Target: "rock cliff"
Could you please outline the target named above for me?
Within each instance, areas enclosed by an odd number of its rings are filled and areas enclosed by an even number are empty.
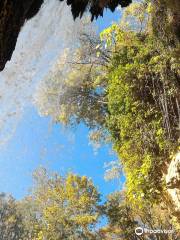
[[[180,151],[173,159],[170,163],[168,169],[166,177],[165,176],[166,182],[167,190],[172,200],[174,207],[174,213],[180,217]]]

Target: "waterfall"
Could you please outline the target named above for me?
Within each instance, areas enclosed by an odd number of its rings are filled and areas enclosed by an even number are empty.
[[[18,38],[17,44],[11,60],[6,65],[5,69],[0,74],[0,144],[5,143],[12,135],[15,130],[17,125],[22,117],[24,110],[32,104],[33,94],[39,82],[42,81],[51,70],[58,60],[63,52],[63,49],[71,47],[78,37],[79,32],[83,27],[82,21],[78,19],[74,22],[70,9],[65,2],[59,2],[59,0],[45,0],[38,14],[32,19],[26,22],[22,29]]]

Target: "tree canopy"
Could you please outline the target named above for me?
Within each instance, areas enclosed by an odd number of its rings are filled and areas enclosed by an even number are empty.
[[[172,152],[177,150],[179,134],[179,91],[178,50],[179,44],[175,42],[171,45],[169,45],[172,39],[172,33],[167,36],[165,41],[154,33],[154,5],[150,2],[141,2],[130,5],[124,12],[120,23],[115,23],[101,33],[99,38],[93,33],[82,34],[77,49],[71,56],[71,61],[66,61],[66,68],[63,63],[55,73],[48,78],[45,88],[40,89],[40,93],[39,104],[41,113],[53,116],[55,120],[66,125],[73,125],[82,122],[86,124],[93,131],[90,135],[94,141],[99,141],[103,140],[112,142],[121,162],[126,179],[127,194],[133,203],[139,206],[146,200],[150,203],[156,203],[164,198],[163,194],[165,187],[163,179],[163,175],[166,164],[170,161]],[[56,99],[56,105],[49,100]]]
[[[0,197],[0,239],[5,240],[58,240],[60,239],[75,240],[79,239],[84,240],[100,240],[104,239],[127,240],[139,240],[143,239],[147,240],[151,239],[164,240],[178,239],[178,234],[169,211],[160,207],[155,206],[151,208],[147,205],[140,209],[135,209],[127,199],[125,191],[115,192],[109,195],[104,203],[100,201],[100,194],[92,181],[85,176],[80,176],[73,173],[68,173],[65,177],[55,173],[51,173],[43,168],[35,170],[33,177],[34,181],[31,192],[24,197],[24,199],[16,200],[9,196],[2,193]],[[172,234],[160,234],[152,233],[141,236],[135,235],[135,228],[140,226],[149,229],[163,229],[172,230]],[[105,224],[99,224],[104,217],[107,219]]]
[[[70,173],[65,177],[60,176],[56,174],[48,175],[46,169],[39,169],[34,173],[34,177],[35,183],[32,191],[32,195],[25,199],[24,202],[25,206],[29,203],[33,204],[36,217],[36,221],[31,221],[33,225],[33,229],[37,231],[35,239],[41,240],[46,239],[51,239],[55,240],[62,239],[96,239],[96,233],[92,231],[93,228],[96,224],[99,218],[98,207],[100,199],[100,196],[96,188],[93,184],[91,180],[84,176],[81,177],[77,175]]]
[[[99,35],[91,29],[80,34],[79,39],[70,49],[65,49],[63,54],[56,67],[39,87],[35,101],[39,111],[44,116],[51,116],[53,120],[66,126],[75,126],[80,123],[86,124],[90,131],[90,139],[97,143],[102,142],[110,142],[118,157],[118,162],[110,162],[106,178],[118,177],[123,173],[126,179],[124,188],[121,192],[117,191],[108,196],[105,202],[100,202],[100,194],[97,188],[88,177],[70,173],[64,176],[49,173],[46,169],[37,170],[34,174],[34,185],[30,194],[20,201],[16,201],[11,197],[4,195],[0,195],[0,232],[2,239],[49,240],[67,239],[72,240],[98,240],[103,239],[128,240],[149,239],[153,240],[178,239],[179,221],[178,217],[172,216],[172,206],[167,193],[167,188],[164,177],[173,154],[178,151],[179,144],[180,114],[179,41],[177,31],[177,26],[173,25],[176,11],[172,3],[177,1],[160,1],[138,1],[127,7],[119,23],[113,23]],[[172,234],[150,234],[139,236],[133,232],[137,226],[150,229],[163,229],[172,230]],[[119,3],[125,4],[125,1],[103,1],[101,11],[105,7],[113,8]],[[102,227],[98,225],[103,216],[108,221]],[[83,11],[79,8],[75,12],[75,16],[81,15]],[[69,1],[73,8],[75,2],[79,5],[78,1]],[[91,0],[90,7],[95,6]],[[86,0],[83,7],[87,8]],[[93,12],[95,17],[97,12]]]

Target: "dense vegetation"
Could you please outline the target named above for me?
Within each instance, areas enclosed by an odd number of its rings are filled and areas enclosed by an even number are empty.
[[[80,176],[70,173],[65,176],[60,176],[57,174],[48,173],[46,169],[40,168],[34,174],[34,185],[30,194],[20,201],[17,201],[10,196],[4,194],[0,194],[0,239],[5,240],[46,240],[75,240],[79,239],[86,240],[117,239],[130,240],[147,239],[142,236],[137,236],[134,231],[136,227],[142,226],[148,229],[153,229],[172,230],[171,234],[148,234],[149,239],[178,239],[178,234],[172,224],[172,220],[169,211],[147,206],[143,209],[134,211],[131,206],[127,203],[125,192],[117,192],[110,195],[105,203],[100,202],[100,195],[97,189],[91,180],[84,176]],[[102,217],[106,217],[108,221],[107,225],[102,227],[97,225]]]
[[[51,115],[56,122],[62,123],[68,126],[74,126],[82,122],[87,125],[90,130],[90,139],[97,144],[107,142],[111,143],[119,158],[119,165],[110,172],[123,170],[126,178],[126,185],[122,192],[116,192],[109,196],[103,205],[100,201],[100,193],[89,179],[72,174],[66,176],[48,175],[44,169],[35,174],[35,185],[31,194],[21,201],[16,201],[10,197],[2,195],[0,203],[0,213],[1,239],[32,239],[36,240],[81,239],[85,240],[104,239],[122,239],[126,240],[147,239],[178,239],[175,229],[178,229],[178,219],[172,216],[172,208],[170,207],[163,176],[171,159],[172,155],[178,151],[179,139],[180,103],[179,58],[179,38],[173,16],[175,10],[171,12],[173,7],[166,1],[138,1],[127,8],[123,13],[123,17],[119,23],[114,23],[102,32],[99,37],[93,32],[81,34],[80,39],[73,50],[71,55],[65,50],[64,55],[56,69],[47,79],[44,86],[40,89],[37,104],[42,115]],[[154,229],[171,229],[175,232],[169,235],[165,234],[151,234],[147,236],[137,236],[133,230],[138,226]],[[107,226],[97,227],[97,223],[102,216],[107,217]],[[114,176],[119,175],[114,172]]]
[[[100,34],[100,39],[94,34],[82,34],[78,48],[71,56],[71,61],[66,61],[66,66],[64,70],[64,62],[55,73],[47,79],[47,86],[41,90],[39,108],[42,114],[51,115],[57,121],[69,125],[75,125],[83,121],[90,129],[90,138],[96,143],[103,141],[110,141],[118,155],[126,177],[126,184],[128,200],[135,205],[141,207],[147,202],[151,204],[163,202],[166,194],[163,174],[166,170],[166,166],[170,160],[173,153],[177,151],[178,147],[180,110],[179,112],[180,91],[178,63],[179,42],[176,35],[171,28],[168,32],[168,12],[164,10],[164,14],[161,20],[161,26],[157,35],[155,27],[155,17],[156,5],[148,1],[133,4],[125,10],[120,23],[114,23]]]
[[[82,34],[79,46],[66,66],[66,70],[64,75],[64,66],[60,67],[55,74],[48,79],[48,91],[43,91],[41,105],[43,105],[44,111],[40,108],[42,114],[48,114],[54,117],[56,121],[69,125],[75,125],[83,121],[90,129],[90,138],[96,143],[109,141],[113,143],[113,148],[117,153],[126,178],[126,200],[132,209],[146,209],[147,205],[152,208],[158,204],[168,207],[169,201],[163,175],[172,156],[178,149],[179,139],[179,123],[180,117],[179,104],[180,100],[179,63],[178,55],[179,51],[179,43],[177,35],[172,29],[168,10],[164,8],[163,15],[154,15],[160,5],[153,4],[149,1],[142,2],[133,4],[125,10],[120,23],[114,23],[100,34],[100,39],[94,34]],[[156,19],[162,22],[157,33],[158,23],[155,23]],[[54,99],[58,99],[58,107],[54,103]],[[58,83],[63,86],[57,88]]]
[[[145,198],[151,202],[155,202],[158,198],[163,196],[163,183],[162,181],[163,167],[169,160],[171,153],[177,148],[178,144],[179,104],[179,92],[180,88],[178,76],[176,52],[177,50],[176,46],[170,47],[162,42],[152,34],[148,27],[148,30],[135,32],[130,29],[126,30],[117,24],[115,24],[101,34],[108,43],[113,52],[107,74],[108,78],[107,96],[108,102],[108,116],[106,119],[106,124],[114,143],[114,148],[117,152],[123,165],[127,180],[127,186],[129,198],[134,202],[144,202]]]

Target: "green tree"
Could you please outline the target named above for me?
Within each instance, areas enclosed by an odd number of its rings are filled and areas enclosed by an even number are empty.
[[[70,239],[74,240],[79,239],[87,240],[94,239],[99,239],[94,229],[99,217],[99,212],[98,208],[99,204],[99,194],[97,190],[94,186],[91,180],[84,176],[80,177],[76,175],[69,173],[66,177],[62,177],[56,174],[48,175],[45,169],[37,170],[34,176],[35,180],[35,184],[32,195],[29,199],[30,200],[26,199],[26,201],[30,201],[35,206],[33,212],[35,213],[37,221],[31,221],[32,229],[38,232],[34,239],[41,240],[45,239],[49,240]]]
[[[25,198],[16,202],[18,207],[18,211],[19,211],[22,217],[22,220],[24,228],[26,234],[24,235],[23,240],[38,240],[38,235],[41,230],[41,226],[39,223],[39,213],[38,204],[35,202],[33,197],[29,195],[27,196],[25,196]]]
[[[0,239],[3,240],[23,240],[26,235],[26,233],[23,222],[23,218],[19,211],[18,210],[18,205],[14,198],[12,197],[1,193],[0,196]]]
[[[54,120],[66,125],[74,125],[83,122],[91,128],[98,125],[101,126],[105,122],[106,108],[107,107],[105,88],[106,82],[104,78],[103,69],[105,68],[108,57],[108,53],[101,49],[100,42],[96,34],[93,30],[89,30],[89,32],[83,32],[79,38],[79,40],[71,50],[65,49],[57,67],[47,78],[42,85],[41,85],[37,94],[36,101],[37,106],[41,115],[50,115]]]
[[[108,218],[109,228],[109,234],[116,234],[119,238],[120,239],[129,240],[133,240],[140,239],[136,236],[135,232],[135,229],[138,225],[138,223],[134,218],[133,212],[131,208],[128,204],[126,200],[124,198],[123,194],[119,193],[120,192],[116,192],[110,195],[109,194],[108,200],[105,205],[106,214]]]
[[[109,196],[107,201],[105,205],[105,211],[108,218],[108,225],[103,230],[106,236],[110,237],[106,239],[112,239],[113,235],[115,237],[113,239],[136,240],[141,239],[145,240],[149,239],[154,240],[164,240],[168,239],[169,240],[174,239],[172,240],[178,239],[178,233],[173,226],[173,221],[170,212],[167,208],[164,208],[160,205],[151,207],[150,209],[148,205],[143,208],[144,209],[138,210],[140,209],[134,209],[131,204],[126,197],[125,192],[115,192]],[[159,230],[157,229],[166,230],[172,230],[171,234],[158,233],[150,234],[143,234],[139,236],[136,235],[135,232],[136,227],[140,227],[153,230]]]

